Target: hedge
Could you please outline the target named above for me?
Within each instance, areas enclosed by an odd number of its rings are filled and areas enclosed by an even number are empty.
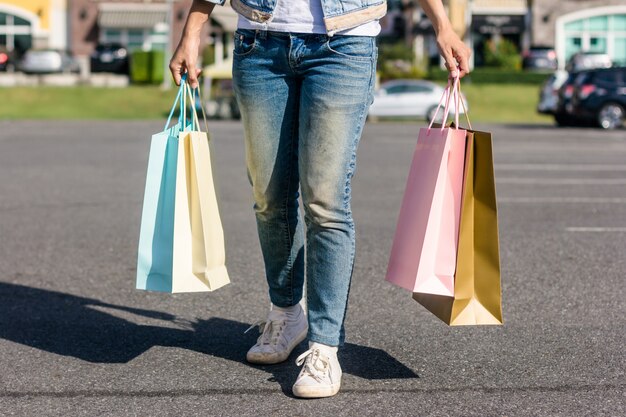
[[[504,70],[489,68],[475,68],[467,77],[467,82],[479,84],[528,84],[539,85],[543,83],[550,74],[546,73],[509,70]],[[434,81],[445,81],[448,77],[448,72],[440,69],[434,69],[429,72],[427,78]]]

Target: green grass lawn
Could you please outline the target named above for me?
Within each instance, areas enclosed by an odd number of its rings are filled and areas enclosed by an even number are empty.
[[[158,87],[131,86],[127,88],[62,87],[32,87],[0,88],[0,119],[156,119],[165,118],[171,107],[177,90],[163,91]]]
[[[0,88],[0,119],[8,120],[23,119],[164,119],[173,102],[177,90],[163,91],[158,87],[131,86],[126,88],[60,87],[34,87]],[[551,123],[551,118],[537,114],[536,109],[539,86],[527,85],[486,84],[474,85],[468,84],[463,86],[463,91],[469,101],[471,121],[480,122],[511,123]]]

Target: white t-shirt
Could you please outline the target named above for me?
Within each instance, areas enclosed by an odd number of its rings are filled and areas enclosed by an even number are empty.
[[[321,0],[277,0],[272,19],[269,23],[260,23],[251,21],[240,15],[238,22],[238,28],[245,29],[257,29],[282,32],[303,33],[318,33],[322,34],[327,33],[324,23]],[[381,28],[378,20],[374,20],[350,29],[339,32],[336,34],[344,35],[367,36],[377,36],[380,32]]]

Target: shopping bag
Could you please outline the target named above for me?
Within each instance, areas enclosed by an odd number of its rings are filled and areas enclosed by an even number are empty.
[[[136,288],[141,289],[174,293],[181,292],[211,291],[230,283],[225,264],[224,239],[213,182],[207,133],[199,131],[197,113],[192,109],[190,122],[186,116],[186,101],[193,101],[193,94],[183,79],[178,95],[163,132],[153,135],[150,151],[139,242]],[[180,116],[177,124],[168,128],[175,106],[180,100]]]
[[[450,296],[454,295],[454,279],[461,200],[466,131],[458,128],[432,128],[432,122],[428,128],[420,130],[407,181],[393,242],[386,276],[386,280],[412,292]],[[444,121],[447,119],[452,92],[458,82],[458,78],[453,84],[449,82],[438,106],[436,115],[445,99]]]
[[[443,321],[451,326],[464,325],[481,325],[502,324],[501,285],[497,209],[493,163],[492,137],[490,133],[472,130],[470,125],[467,135],[463,193],[454,292],[454,296],[447,296],[418,293],[413,293],[413,298]]]

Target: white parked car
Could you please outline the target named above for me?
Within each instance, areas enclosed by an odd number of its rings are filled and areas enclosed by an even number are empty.
[[[393,80],[381,84],[380,88],[376,91],[374,101],[369,110],[368,116],[371,118],[386,117],[414,117],[432,120],[445,88],[430,81],[418,80]],[[451,99],[450,112],[452,113],[456,111],[453,101]],[[439,122],[443,115],[443,105],[437,118]],[[461,96],[466,109],[468,109],[467,101],[463,95]],[[463,108],[461,105],[460,114],[463,114]]]
[[[68,52],[50,49],[42,50],[30,50],[25,53],[19,64],[19,69],[26,73],[37,73],[41,74],[50,73],[77,73],[81,70],[77,62],[67,53]]]

